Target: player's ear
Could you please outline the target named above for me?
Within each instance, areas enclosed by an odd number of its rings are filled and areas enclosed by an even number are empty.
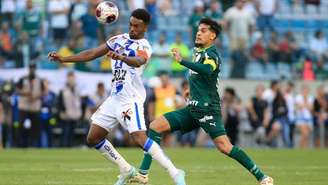
[[[148,30],[148,25],[146,24],[144,24],[144,32],[147,32]]]
[[[210,39],[214,41],[216,38],[216,34],[212,32],[211,31]]]

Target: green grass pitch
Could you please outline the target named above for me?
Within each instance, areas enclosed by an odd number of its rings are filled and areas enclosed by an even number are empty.
[[[0,185],[111,185],[115,183],[118,172],[117,168],[112,164],[104,159],[97,151],[89,149],[60,149],[39,150],[35,149],[19,150],[0,150]],[[263,170],[273,177],[276,185],[328,185],[328,150],[292,150],[248,149],[247,152]],[[188,185],[254,185],[258,184],[253,176],[235,161],[221,154],[214,149],[191,149],[172,148],[165,149],[168,155],[177,166],[185,170],[187,174],[186,179]],[[155,161],[150,176],[150,185],[170,185],[174,184],[167,174]],[[124,157],[133,165],[138,166],[143,154],[141,150],[134,148],[126,149],[121,147],[119,150]]]

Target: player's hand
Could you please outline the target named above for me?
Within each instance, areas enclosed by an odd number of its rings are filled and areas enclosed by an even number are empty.
[[[174,48],[172,49],[171,50],[172,54],[175,60],[180,63],[182,61],[182,57],[180,52],[178,48]]]
[[[109,51],[107,54],[107,56],[115,60],[123,60],[124,56],[121,55],[113,51]]]
[[[63,59],[58,53],[54,52],[50,52],[48,55],[49,60],[54,61],[56,61],[62,63],[64,62]]]

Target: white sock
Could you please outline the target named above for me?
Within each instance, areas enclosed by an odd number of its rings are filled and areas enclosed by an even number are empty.
[[[132,168],[130,164],[123,158],[113,146],[107,139],[105,139],[95,146],[95,147],[105,158],[111,161],[115,164],[117,164],[119,168],[121,173],[126,172],[127,172]]]
[[[152,157],[154,159],[163,167],[168,171],[171,177],[175,180],[176,175],[178,174],[178,170],[173,164],[169,158],[165,155],[163,151],[158,144],[149,138],[148,138],[144,146],[144,150],[149,153]]]

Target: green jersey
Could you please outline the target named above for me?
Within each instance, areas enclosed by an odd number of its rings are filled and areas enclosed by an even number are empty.
[[[193,63],[197,64],[198,63],[211,68],[209,72],[205,73],[199,73],[194,70],[190,69],[189,83],[190,85],[190,97],[189,106],[194,107],[198,110],[205,110],[220,111],[220,98],[218,92],[218,76],[220,69],[219,69],[221,61],[219,54],[214,45],[210,47],[205,49],[201,49],[197,48],[193,50]],[[204,65],[208,63],[210,65]]]

